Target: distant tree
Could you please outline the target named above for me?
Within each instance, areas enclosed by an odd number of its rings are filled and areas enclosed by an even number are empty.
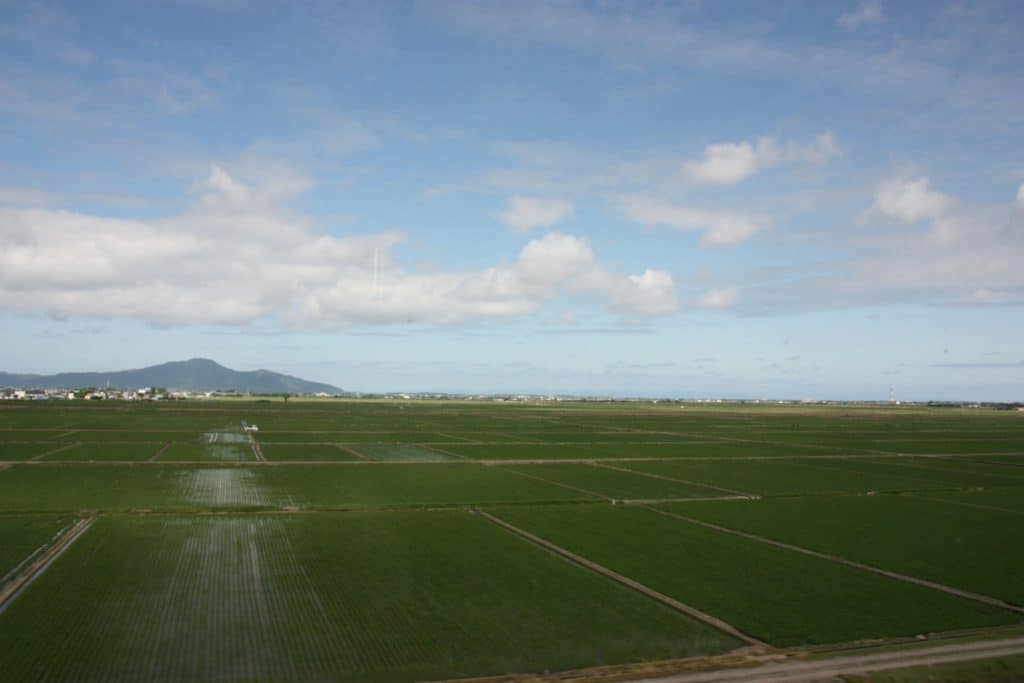
[[[286,404],[289,400],[291,396],[289,393],[284,393],[283,395],[283,399]]]

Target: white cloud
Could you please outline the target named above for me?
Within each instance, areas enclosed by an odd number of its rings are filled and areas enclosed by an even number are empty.
[[[952,198],[940,192],[931,189],[929,179],[925,177],[913,178],[900,177],[885,181],[878,189],[873,208],[887,216],[909,223],[938,217],[947,211],[953,203]]]
[[[714,309],[723,309],[732,307],[739,301],[740,291],[737,287],[727,287],[708,290],[701,295],[698,300],[698,305],[703,308]]]
[[[803,162],[815,164],[822,164],[842,154],[830,130],[817,135],[813,142],[805,146],[789,142],[783,144],[773,137],[761,137],[756,142],[722,143],[709,145],[705,148],[703,158],[697,161],[687,161],[682,164],[682,175],[687,181],[698,184],[727,185],[739,183],[764,169],[787,163]]]
[[[881,235],[858,238],[854,257],[826,273],[816,269],[807,271],[801,278],[789,272],[785,278],[764,280],[746,291],[741,305],[746,309],[768,312],[883,305],[899,303],[953,305],[1024,305],[1024,271],[1019,264],[1024,263],[1024,213],[1013,210],[1013,202],[985,205],[942,195],[942,201],[895,203],[907,220],[905,224],[893,224]],[[927,195],[925,183],[910,181],[916,188],[909,196]],[[912,220],[926,215],[934,216],[923,226]]]
[[[751,215],[733,211],[697,208],[677,205],[652,198],[638,195],[623,195],[616,198],[616,204],[628,220],[647,225],[665,225],[681,231],[700,231],[704,233],[701,242],[707,246],[732,246],[746,241],[760,231],[771,226],[771,221],[768,217],[760,215]]]
[[[1016,208],[1020,211],[1024,211],[1024,183],[1022,183],[1017,192],[1016,197]]]
[[[495,216],[502,222],[520,231],[527,231],[538,227],[549,228],[566,218],[571,217],[575,211],[573,203],[567,199],[530,197],[526,196],[514,196],[507,199],[506,209]]]
[[[866,24],[882,22],[883,16],[883,10],[881,0],[864,0],[855,9],[850,12],[844,13],[837,18],[837,24],[849,30],[855,30]]]
[[[612,309],[630,315],[661,315],[674,312],[678,307],[675,283],[671,275],[664,271],[647,269],[641,275],[631,275],[624,278],[612,275],[605,275],[606,282],[603,291]]]
[[[685,161],[682,168],[684,177],[692,182],[704,184],[732,184],[737,183],[753,175],[762,168],[777,164],[780,156],[777,142],[771,138],[760,138],[754,146],[747,142],[717,144],[706,146],[702,161]]]
[[[192,184],[193,204],[183,213],[160,219],[128,220],[39,208],[0,208],[0,310],[65,317],[133,318],[161,324],[242,324],[273,317],[290,326],[334,328],[357,322],[440,324],[532,313],[557,296],[593,298],[615,313],[633,316],[657,315],[677,310],[674,281],[667,272],[648,270],[638,275],[619,274],[601,263],[585,239],[554,232],[526,243],[514,263],[473,271],[409,271],[396,263],[393,252],[404,236],[393,232],[356,236],[337,236],[320,232],[309,219],[289,209],[285,200],[304,186],[302,174],[271,164],[234,168],[214,165],[208,176]]]
[[[555,232],[547,234],[540,238],[530,241],[522,250],[517,261],[515,271],[519,279],[527,283],[535,283],[545,286],[564,280],[576,273],[592,267],[596,264],[596,258],[588,243],[583,239]]]

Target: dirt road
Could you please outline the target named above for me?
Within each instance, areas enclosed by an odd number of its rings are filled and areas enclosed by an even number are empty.
[[[817,558],[869,572],[908,583],[922,586],[942,592],[1019,613],[1024,615],[1024,608],[999,599],[950,586],[936,582],[888,570],[799,546],[774,540],[766,537],[726,527],[654,507],[646,508],[659,514],[681,520],[695,525]]]
[[[79,520],[66,531],[48,548],[37,557],[18,574],[0,589],[0,613],[4,610],[9,602],[14,598],[55,560],[83,533],[90,527],[94,520],[91,516]]]
[[[746,668],[739,668],[638,680],[633,683],[776,683],[834,681],[841,675],[863,674],[911,667],[928,666],[1014,655],[1024,655],[1024,637],[1011,639],[983,641],[935,646],[880,653],[835,657],[810,661],[792,659],[782,663],[772,663]]]
[[[767,644],[741,631],[724,621],[668,596],[603,566],[589,560],[555,544],[507,522],[483,510],[474,509],[473,512],[496,525],[505,529],[580,566],[595,572],[644,595],[668,607],[730,635],[739,640],[767,651],[771,649]]]

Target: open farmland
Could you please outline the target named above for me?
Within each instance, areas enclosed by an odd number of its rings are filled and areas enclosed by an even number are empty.
[[[514,472],[533,478],[558,484],[570,489],[615,500],[679,499],[723,497],[720,490],[694,485],[690,485],[664,478],[632,473],[627,470],[594,464],[574,464],[550,463],[544,464],[510,465],[501,467],[506,471]]]
[[[1024,605],[1024,583],[1019,580],[1024,570],[1024,526],[1019,513],[986,507],[956,505],[928,496],[903,495],[820,498],[796,498],[737,502],[729,506],[699,503],[688,506],[670,506],[673,512],[886,569],[930,580]]]
[[[40,548],[45,546],[52,538],[70,523],[70,515],[10,515],[0,517],[0,586],[2,586],[19,565],[27,559],[32,557]]]
[[[365,459],[355,452],[339,445],[326,443],[298,444],[284,443],[264,443],[261,448],[264,455],[269,461],[296,461],[301,462],[324,461],[351,461]]]
[[[464,511],[419,513],[334,514],[248,518],[111,518],[102,520],[0,618],[0,640],[8,645],[0,656],[0,668],[16,679],[231,680],[268,679],[410,680],[544,668],[563,669],[598,663],[721,652],[737,646],[732,639],[528,545]],[[47,637],[56,622],[73,645],[51,652]]]
[[[51,549],[56,559],[0,607],[0,669],[18,680],[421,680],[551,671],[723,654],[751,644],[758,650],[842,645],[867,639],[890,643],[924,634],[996,633],[1024,625],[1024,507],[1024,420],[1018,414],[959,410],[644,405],[615,403],[496,404],[483,402],[247,401],[151,403],[0,403],[0,568],[16,577]],[[257,432],[242,432],[242,421],[259,425]]]
[[[156,454],[160,448],[159,444],[145,442],[139,443],[113,443],[95,442],[83,443],[79,442],[68,448],[55,451],[42,457],[51,461],[139,461],[148,459]]]
[[[783,646],[909,635],[932,630],[950,630],[1011,623],[1017,620],[1012,614],[875,575],[698,527],[644,508],[623,506],[576,506],[571,509],[546,508],[497,510],[498,517],[706,612],[714,614],[760,640]]]

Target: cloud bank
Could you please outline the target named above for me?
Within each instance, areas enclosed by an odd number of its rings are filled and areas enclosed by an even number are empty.
[[[292,328],[337,328],[353,323],[403,323],[446,324],[475,319],[504,318],[532,313],[556,297],[577,297],[596,301],[607,310],[626,317],[661,315],[678,309],[675,284],[670,273],[649,269],[635,275],[621,274],[601,263],[585,238],[554,232],[528,242],[512,263],[466,272],[405,270],[398,264],[393,250],[405,239],[399,232],[337,236],[318,231],[311,220],[289,208],[289,200],[309,186],[305,177],[271,166],[245,179],[215,164],[207,176],[192,184],[192,204],[179,215],[150,220],[126,220],[44,208],[0,208],[0,310],[63,317],[132,318],[159,324],[245,324],[273,316]]]
[[[664,225],[680,231],[695,231],[704,233],[701,242],[704,246],[718,247],[733,246],[744,242],[772,224],[769,217],[725,210],[697,208],[675,204],[640,195],[623,195],[616,198],[615,203],[628,220],[649,226]]]

